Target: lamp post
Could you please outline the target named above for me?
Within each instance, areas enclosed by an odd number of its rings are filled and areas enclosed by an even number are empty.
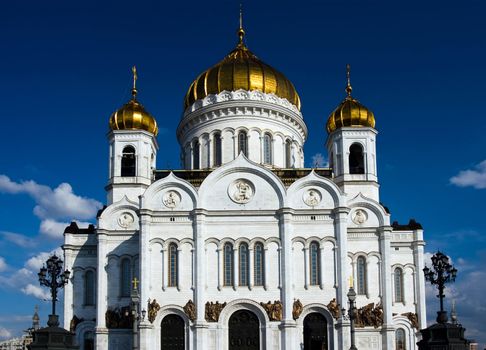
[[[437,321],[439,323],[446,323],[448,320],[447,313],[448,312],[444,311],[443,300],[445,296],[444,294],[445,284],[450,282],[454,282],[457,274],[457,269],[452,266],[449,261],[449,257],[448,257],[443,253],[439,251],[431,258],[432,262],[432,269],[430,269],[426,266],[423,270],[426,280],[430,282],[433,285],[437,285],[439,293],[437,296],[440,300],[440,311],[438,312]]]
[[[50,327],[59,327],[59,322],[58,315],[56,315],[56,305],[58,290],[64,287],[68,282],[70,274],[70,271],[67,270],[63,271],[63,262],[60,258],[54,255],[47,260],[45,265],[41,268],[38,274],[40,285],[46,286],[50,288],[52,301],[52,312],[48,320],[47,325]]]
[[[351,285],[347,294],[349,307],[348,312],[348,316],[350,320],[351,343],[350,350],[357,350],[357,347],[355,345],[355,326],[354,322],[356,318],[356,303],[355,305],[356,297],[356,293],[353,287],[353,285]]]

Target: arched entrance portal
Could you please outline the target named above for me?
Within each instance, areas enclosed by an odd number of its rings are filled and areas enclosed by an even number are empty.
[[[161,350],[185,350],[185,327],[184,320],[179,316],[174,314],[170,314],[163,318],[161,325]]]
[[[327,322],[325,318],[321,313],[314,312],[307,315],[304,320],[304,350],[328,350],[327,327]]]
[[[253,312],[246,310],[239,310],[232,314],[229,320],[229,350],[260,350],[260,324],[258,318]]]

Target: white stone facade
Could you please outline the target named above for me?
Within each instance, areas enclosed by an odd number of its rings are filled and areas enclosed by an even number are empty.
[[[356,342],[359,349],[394,349],[397,329],[404,331],[407,349],[415,349],[419,329],[426,326],[423,269],[423,233],[420,225],[392,225],[388,211],[380,204],[376,157],[376,130],[369,128],[341,128],[330,134],[327,145],[334,172],[324,169],[304,169],[303,145],[307,136],[307,130],[298,108],[275,96],[239,90],[210,96],[188,108],[177,130],[183,156],[183,170],[159,174],[154,169],[158,146],[154,136],[143,130],[110,131],[110,170],[107,207],[100,213],[95,229],[66,229],[64,246],[66,267],[74,272],[65,290],[64,328],[74,327],[82,350],[94,338],[95,349],[130,349],[133,336],[131,328],[115,326],[107,312],[130,304],[130,281],[135,277],[139,280],[140,310],[149,311],[148,301],[155,299],[160,307],[151,320],[147,315],[138,323],[140,348],[146,350],[164,349],[164,320],[175,314],[183,323],[180,337],[184,349],[211,350],[240,349],[231,343],[232,317],[240,310],[248,310],[258,324],[255,340],[257,349],[306,349],[307,320],[313,315],[321,317],[323,339],[328,349],[347,349],[350,345],[350,321],[328,306],[334,298],[341,308],[348,308],[347,295],[351,282],[357,290],[357,307],[361,309],[372,303],[382,307],[382,323],[356,328]],[[363,173],[350,174],[349,148],[359,142],[363,150]],[[135,176],[121,176],[123,149],[128,145],[135,149]],[[221,166],[215,165],[212,138],[216,132],[221,136]],[[247,156],[238,150],[238,130],[245,130],[248,137]],[[267,133],[272,136],[271,163],[265,162],[263,136]],[[207,314],[206,303],[226,303],[215,320]],[[287,139],[292,145],[292,165],[287,168],[285,150]],[[196,139],[199,146],[199,167],[194,167],[192,146]],[[281,303],[281,309],[274,314],[264,308],[268,301]],[[184,309],[190,300],[195,310]],[[293,308],[298,299],[303,309]]]

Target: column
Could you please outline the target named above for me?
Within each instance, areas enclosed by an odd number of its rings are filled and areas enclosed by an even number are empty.
[[[161,258],[162,268],[162,290],[166,292],[168,280],[168,261],[166,251],[167,253],[167,248],[164,243],[164,247],[161,250],[161,254],[162,260]]]
[[[264,247],[263,254],[263,282],[264,290],[268,290],[268,280],[269,264],[266,263],[266,257],[268,257],[268,248],[266,247]]]
[[[70,322],[73,317],[74,312],[73,307],[74,309],[73,300],[73,289],[74,273],[72,273],[69,281],[64,287],[64,328],[70,330]],[[72,249],[64,248],[64,269],[73,272],[72,265],[73,267],[73,253]]]
[[[140,291],[140,300],[139,313],[143,310],[147,311],[147,303],[150,296],[150,281],[151,273],[149,245],[150,231],[150,226],[151,218],[141,210],[140,217],[139,242],[139,261]],[[150,349],[150,346],[153,333],[153,326],[146,317],[145,319],[141,320],[139,324],[139,341],[140,349]]]
[[[310,282],[310,266],[309,251],[309,247],[306,246],[303,248],[304,252],[304,282],[305,280],[304,288],[307,290],[309,288]]]
[[[345,207],[338,207],[333,210],[335,236],[337,240],[337,302],[343,307],[347,309],[348,305],[347,293],[349,288],[348,281],[350,274],[348,268],[347,253],[348,255],[347,242],[347,220],[350,209]],[[337,322],[338,344],[337,348],[342,349],[349,349],[350,345],[350,322],[342,317]]]
[[[98,230],[97,238],[98,240],[97,252],[98,256],[97,273],[97,312],[95,332],[96,349],[108,349],[108,329],[106,328],[105,315],[107,308],[108,289],[107,286],[107,272],[106,270],[108,266],[107,255],[107,235],[105,230]]]
[[[218,285],[217,287],[218,291],[221,291],[224,284],[223,275],[224,274],[223,267],[223,259],[224,259],[222,251],[223,250],[220,246],[217,250],[217,259],[218,279]]]
[[[250,249],[249,247],[249,252],[248,271],[249,287],[250,291],[253,287],[254,285],[254,250],[252,246]],[[264,262],[266,261],[264,258]]]
[[[324,270],[326,267],[324,266],[325,262],[324,257],[324,247],[322,243],[320,245],[320,249],[319,254],[320,252],[319,259],[319,279],[320,289],[324,289]]]
[[[424,264],[424,249],[425,243],[423,240],[423,230],[414,230],[414,241],[412,244],[413,248],[414,260],[414,264],[416,267],[415,276],[415,280],[414,280],[416,288],[415,292],[416,296],[417,304],[416,308],[419,322],[420,329],[427,327],[426,320],[426,307],[425,302],[426,298],[425,293],[425,281],[423,272]]]
[[[193,229],[194,233],[193,237],[195,246],[195,279],[194,302],[196,305],[197,318],[194,324],[195,349],[206,349],[207,347],[206,335],[207,323],[205,319],[205,289],[204,287],[206,283],[205,279],[206,259],[204,254],[205,252],[205,245],[204,241],[205,235],[205,220],[206,214],[204,210],[200,209],[195,209],[193,213]]]
[[[237,248],[236,243],[233,247],[233,288],[235,291],[239,283],[239,268],[238,264],[239,260],[238,257],[239,251]]]
[[[392,299],[393,297],[392,292],[391,269],[391,263],[390,259],[391,253],[391,242],[392,228],[389,226],[379,227],[379,238],[380,252],[382,259],[382,267],[381,280],[383,295],[381,301],[383,309],[383,319],[382,334],[383,338],[382,343],[384,348],[393,349],[394,345],[394,332],[392,310]]]
[[[281,332],[281,348],[284,350],[294,350],[299,347],[295,335],[297,325],[292,316],[292,312],[294,297],[293,289],[292,285],[293,279],[292,242],[293,231],[292,220],[293,211],[289,208],[282,208],[279,213],[280,238],[282,245],[282,256],[281,270],[282,278],[281,301],[283,304],[283,319],[280,326]]]

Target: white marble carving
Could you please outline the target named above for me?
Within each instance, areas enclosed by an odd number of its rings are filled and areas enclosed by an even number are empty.
[[[128,212],[125,212],[121,214],[118,219],[118,225],[123,228],[126,229],[128,229],[134,222],[134,218],[132,214]]]
[[[361,225],[367,221],[367,215],[365,211],[361,209],[357,209],[354,214],[352,219],[355,224],[360,225]]]
[[[163,204],[167,207],[172,209],[178,206],[181,200],[181,198],[180,194],[175,191],[169,191],[163,195]]]
[[[254,188],[253,184],[248,181],[243,179],[239,179],[234,182],[229,186],[228,190],[228,194],[231,199],[235,202],[239,204],[244,204],[249,202],[252,198],[254,194]]]
[[[306,205],[313,207],[317,205],[321,202],[322,198],[320,193],[318,190],[314,189],[309,189],[311,190],[306,191],[303,196],[303,200]]]

